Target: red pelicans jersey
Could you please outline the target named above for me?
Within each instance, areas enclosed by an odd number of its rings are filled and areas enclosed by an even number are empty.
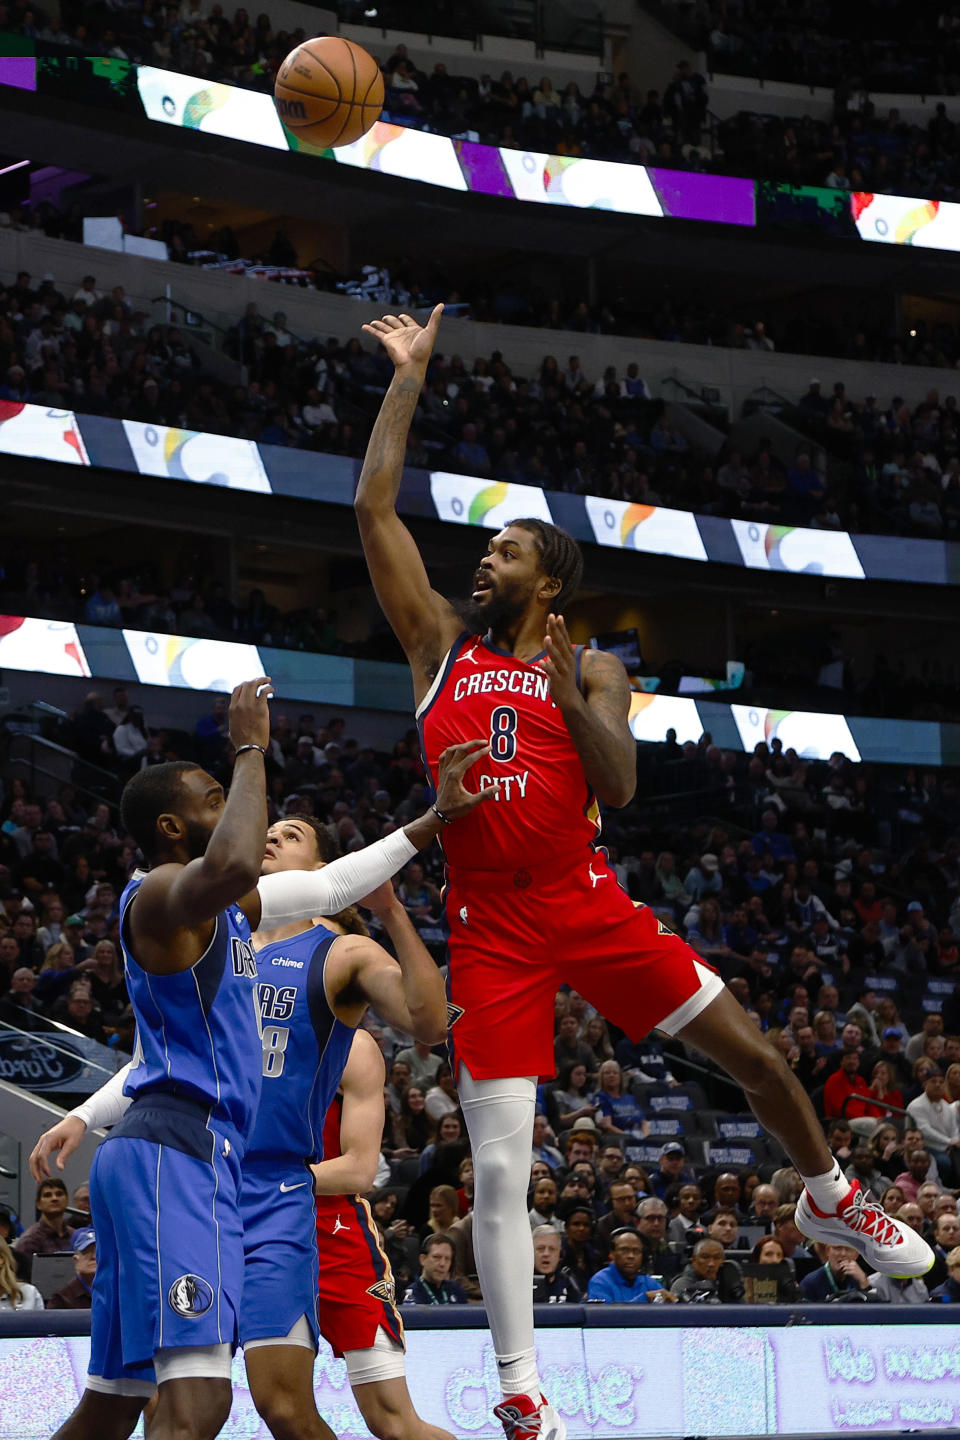
[[[495,648],[483,637],[463,633],[452,646],[417,713],[424,762],[432,779],[436,777],[440,755],[450,745],[483,738],[490,744],[490,754],[477,762],[464,778],[465,787],[475,791],[500,781],[499,796],[476,809],[443,834],[443,848],[452,870],[514,870],[546,857],[561,858],[585,851],[599,833],[599,810],[561,713],[550,696],[549,680],[538,656],[528,663]],[[576,647],[578,683],[582,647]]]
[[[318,1315],[321,1333],[338,1357],[349,1351],[370,1349],[373,1345],[380,1327],[403,1347],[403,1324],[395,1302],[395,1283],[389,1261],[381,1245],[379,1232],[366,1200],[357,1195],[343,1196],[316,1196],[316,1216],[319,1263]],[[342,1097],[337,1096],[329,1107],[323,1129],[323,1154],[326,1159],[339,1157]]]

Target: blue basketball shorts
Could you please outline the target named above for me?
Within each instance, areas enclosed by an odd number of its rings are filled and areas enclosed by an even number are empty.
[[[90,1175],[91,1216],[97,1239],[97,1270],[92,1294],[90,1374],[108,1380],[154,1380],[153,1357],[157,1349],[236,1344],[243,1283],[243,1242],[239,1206],[240,1170],[238,1148],[213,1122],[196,1128],[206,1159],[161,1141],[115,1133],[97,1149]]]
[[[244,1162],[240,1207],[243,1228],[244,1276],[239,1332],[241,1346],[253,1340],[280,1339],[287,1336],[300,1318],[305,1315],[316,1344],[319,1333],[317,1313],[318,1263],[312,1175],[302,1162],[280,1157]]]

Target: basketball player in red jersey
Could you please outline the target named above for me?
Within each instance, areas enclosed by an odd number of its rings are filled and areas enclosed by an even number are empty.
[[[314,1167],[319,1265],[319,1317],[321,1333],[337,1356],[345,1359],[354,1396],[369,1431],[380,1440],[453,1440],[449,1433],[427,1423],[416,1413],[405,1380],[403,1325],[395,1301],[392,1271],[367,1202],[357,1192],[369,1191],[376,1173],[383,1121],[385,1066],[377,1044],[367,1031],[357,1030],[342,1078],[340,1092],[328,1112],[323,1134],[324,1160]]]
[[[738,1081],[760,1122],[779,1139],[805,1180],[796,1223],[813,1240],[854,1245],[879,1272],[908,1277],[923,1274],[934,1261],[927,1243],[847,1183],[829,1150],[813,1107],[794,1076],[709,967],[645,907],[635,908],[593,842],[598,832],[597,801],[623,807],[635,791],[636,749],[628,724],[630,690],[623,667],[611,654],[573,648],[560,612],[577,590],[583,565],[578,545],[567,533],[537,519],[514,520],[492,537],[478,566],[469,603],[456,606],[432,589],[413,539],[395,511],[406,444],[443,308],[438,305],[424,328],[408,316],[387,316],[362,328],[383,343],[396,368],[368,445],[354,506],[376,595],[411,664],[425,763],[433,774],[443,747],[469,736],[488,737],[491,752],[476,779],[480,788],[500,780],[499,797],[442,835],[448,865],[449,985],[455,1018],[450,1035],[459,1093],[473,1148],[475,1175],[473,1243],[504,1396],[496,1411],[510,1440],[563,1440],[563,1422],[541,1394],[535,1359],[531,1297],[532,1239],[525,1212],[537,1077],[553,1075],[553,997],[566,981],[637,1040],[656,1027],[706,1053]]]

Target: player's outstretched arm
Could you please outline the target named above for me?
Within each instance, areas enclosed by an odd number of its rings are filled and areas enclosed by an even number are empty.
[[[364,331],[382,342],[396,368],[369,441],[354,502],[365,555],[379,603],[410,660],[420,697],[440,660],[461,628],[451,606],[430,584],[419,550],[396,510],[408,434],[426,374],[443,308],[438,304],[424,328],[407,315],[388,315],[363,327]]]
[[[68,1158],[76,1149],[88,1129],[115,1124],[133,1101],[123,1094],[123,1087],[133,1063],[129,1062],[101,1087],[55,1125],[42,1134],[30,1154],[29,1163],[31,1174],[38,1183],[50,1177],[49,1160],[56,1153],[56,1167],[63,1172]]]
[[[551,695],[560,710],[581,760],[588,783],[602,801],[618,808],[628,804],[636,791],[636,743],[629,728],[630,686],[621,661],[607,652],[586,650],[582,658],[582,688],[577,684],[576,657],[562,616],[549,615],[544,645],[546,655],[542,665],[550,679]]]
[[[139,964],[150,973],[169,974],[194,966],[210,940],[216,915],[227,906],[237,902],[256,926],[247,904],[252,891],[253,898],[263,858],[267,821],[264,757],[270,742],[269,699],[273,694],[269,677],[262,677],[236,687],[231,698],[229,717],[230,737],[238,752],[228,796],[224,802],[222,789],[211,777],[204,801],[209,806],[222,805],[222,812],[203,855],[186,863],[163,863],[149,870],[129,911],[133,952]],[[160,817],[159,826],[169,825],[171,846],[184,839],[181,819],[174,815]]]
[[[479,740],[449,747],[439,758],[436,805],[401,830],[358,852],[353,852],[315,871],[285,871],[261,877],[254,896],[243,902],[253,928],[270,929],[320,915],[334,915],[362,898],[391,877],[418,851],[425,848],[446,826],[497,795],[496,785],[475,793],[467,790],[462,781],[472,765],[489,752],[489,743]]]
[[[355,1034],[341,1082],[343,1101],[340,1130],[341,1155],[312,1166],[315,1193],[336,1195],[364,1193],[372,1188],[377,1171],[383,1127],[384,1104],[383,1091],[386,1075],[384,1060],[377,1044],[368,1032],[359,1029]]]

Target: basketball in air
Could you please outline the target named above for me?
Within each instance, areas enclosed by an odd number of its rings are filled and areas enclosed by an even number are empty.
[[[384,81],[376,60],[361,46],[341,37],[319,37],[305,41],[287,56],[280,67],[275,84],[275,102],[282,123],[298,140],[314,148],[323,149],[351,144],[367,132],[380,116],[384,100]]]

